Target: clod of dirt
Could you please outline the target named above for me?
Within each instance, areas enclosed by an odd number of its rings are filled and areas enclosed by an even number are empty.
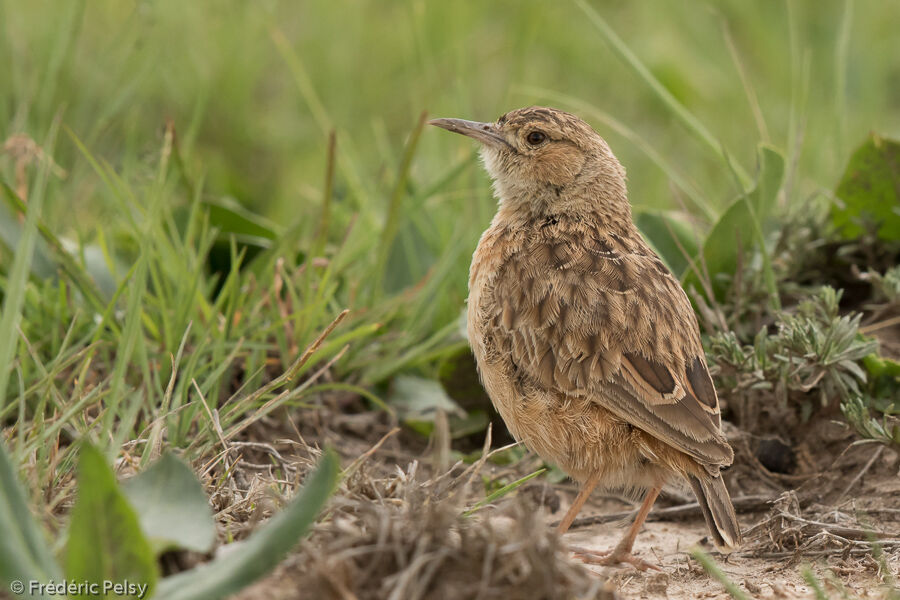
[[[530,501],[507,500],[498,507],[463,517],[465,494],[458,494],[439,479],[425,482],[417,481],[413,470],[377,480],[360,476],[354,477],[332,502],[331,517],[320,523],[297,555],[279,567],[275,574],[239,596],[243,600],[309,598],[343,600],[401,599],[406,600],[473,598],[491,600],[615,599],[616,595],[603,579],[569,557],[569,552]]]

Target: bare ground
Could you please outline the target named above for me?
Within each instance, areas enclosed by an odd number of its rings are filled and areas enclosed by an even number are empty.
[[[742,432],[731,431],[739,456],[728,477],[747,542],[740,550],[728,556],[717,554],[707,542],[705,525],[690,497],[677,489],[662,497],[637,540],[636,552],[661,570],[640,572],[630,567],[608,568],[582,565],[568,550],[570,544],[601,550],[615,545],[634,506],[630,499],[596,495],[581,513],[586,516],[561,541],[551,529],[577,491],[571,484],[531,484],[468,517],[459,516],[485,495],[485,483],[513,481],[541,465],[533,455],[510,466],[458,463],[448,470],[432,468],[448,454],[405,434],[390,434],[390,420],[383,416],[341,415],[322,410],[316,419],[298,419],[296,432],[304,441],[279,448],[287,461],[290,450],[299,451],[298,475],[311,463],[312,445],[335,445],[354,468],[310,538],[270,576],[238,596],[241,600],[314,598],[347,600],[461,598],[495,599],[616,598],[726,598],[729,592],[688,553],[697,547],[709,552],[728,579],[752,598],[815,598],[817,594],[803,574],[808,567],[828,598],[893,598],[900,569],[900,459],[892,450],[871,444],[854,445],[846,430],[828,420],[809,426],[809,434],[794,445],[798,466],[790,475],[768,471],[751,452],[754,443],[741,443]],[[244,458],[257,464],[265,461],[249,453]],[[227,526],[233,533],[240,524],[238,519]]]

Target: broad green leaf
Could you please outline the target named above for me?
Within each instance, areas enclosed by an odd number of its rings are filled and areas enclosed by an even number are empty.
[[[832,222],[846,239],[856,238],[863,233],[865,225],[870,224],[875,227],[879,237],[886,240],[900,240],[900,142],[873,134],[852,155],[835,191],[837,200],[832,209]]]
[[[698,251],[698,236],[690,224],[673,212],[642,211],[636,216],[635,222],[644,237],[666,264],[671,271],[678,276],[684,273],[689,267],[688,257],[694,258]]]
[[[137,514],[142,528],[157,555],[164,551],[179,548],[205,553],[210,551],[215,541],[216,532],[214,519],[205,492],[189,467],[171,453],[167,453],[161,459],[144,471],[123,483],[123,491]]]
[[[52,579],[59,581],[61,574],[61,570],[54,559],[41,530],[29,511],[26,501],[26,495],[16,476],[16,470],[3,444],[0,440],[0,532],[0,589],[7,590],[13,581],[27,582],[32,581],[46,582]],[[49,596],[28,593],[20,596],[31,598],[48,598]]]
[[[278,237],[275,225],[263,217],[252,212],[244,207],[235,199],[228,197],[224,197],[214,200],[203,200],[208,211],[210,224],[224,234],[233,234],[239,239],[273,240]]]
[[[868,373],[875,377],[887,376],[888,377],[900,377],[900,363],[890,358],[879,356],[876,352],[863,357],[863,363]]]
[[[461,416],[465,414],[459,406],[446,392],[438,381],[414,376],[399,376],[394,379],[392,391],[388,398],[389,404],[396,408],[400,416],[405,419],[430,421],[438,409],[443,409],[446,413]]]
[[[102,313],[105,305],[96,286],[87,274],[94,274],[89,268],[87,273],[75,260],[66,249],[64,243],[38,218],[37,229],[43,240],[36,245],[34,257],[35,263],[32,267],[32,271],[35,276],[44,277],[55,274],[58,266],[78,288],[95,310]],[[9,208],[0,205],[0,241],[5,242],[18,239],[17,226],[17,217],[13,216],[16,212],[25,212],[27,208],[25,204],[8,184],[0,180],[0,191]]]
[[[204,200],[203,203],[208,213],[210,225],[219,231],[219,235],[208,254],[208,265],[212,271],[225,275],[232,270],[234,257],[233,252],[236,248],[245,254],[240,264],[242,268],[266,250],[273,249],[279,235],[274,224],[267,219],[247,209],[231,197],[223,197],[216,200]]]
[[[756,216],[760,223],[764,223],[772,213],[784,178],[785,160],[782,154],[772,146],[761,144],[758,148],[758,156],[759,170],[755,188],[747,196],[754,210]]]
[[[17,214],[13,213],[5,204],[0,204],[0,242],[8,249],[16,248],[22,235],[22,225]],[[52,277],[57,273],[49,257],[46,246],[39,240],[35,245],[35,249],[30,267],[31,273],[34,277],[43,279]],[[0,184],[6,198],[11,191],[6,184]]]
[[[752,231],[748,225],[753,218],[749,203],[745,197],[741,197],[732,204],[719,219],[707,236],[703,244],[702,261],[699,256],[695,261],[695,266],[704,276],[708,273],[715,297],[721,300],[727,288],[727,283],[721,278],[722,274],[734,275],[737,267],[737,256],[742,253],[745,258],[749,256],[749,250],[753,248],[754,239]],[[693,270],[687,270],[684,279],[685,288],[691,285],[701,290],[698,274]]]
[[[467,412],[465,416],[461,416],[451,415],[448,419],[450,430],[451,439],[458,439],[485,431],[490,421],[488,414],[485,410],[479,409],[474,409]]]
[[[705,269],[709,276],[715,298],[722,301],[728,285],[721,275],[733,276],[737,269],[739,255],[746,261],[753,259],[755,249],[759,251],[765,280],[773,305],[778,306],[777,286],[763,232],[759,211],[771,211],[783,178],[784,160],[778,152],[768,146],[761,146],[759,154],[759,171],[754,189],[734,201],[709,232],[703,244],[702,259],[698,256],[695,262],[696,269]],[[690,268],[683,278],[684,286],[693,285],[700,289],[698,273]]]
[[[142,533],[137,516],[119,487],[112,469],[108,466],[102,453],[86,443],[81,449],[77,474],[78,486],[75,504],[72,510],[66,553],[66,577],[73,581],[130,583],[148,586],[143,597],[150,597],[158,576],[156,563],[149,543]],[[120,597],[136,598],[141,595],[139,589]],[[96,598],[89,594],[80,594],[71,598]]]
[[[160,584],[155,597],[166,600],[215,600],[234,594],[271,571],[287,554],[307,532],[335,488],[339,475],[339,459],[333,451],[327,450],[323,455],[316,470],[309,476],[300,494],[283,511],[272,518],[237,548],[218,559],[192,570],[164,579]]]

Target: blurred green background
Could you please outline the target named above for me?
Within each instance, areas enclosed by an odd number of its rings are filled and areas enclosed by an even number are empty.
[[[76,319],[87,340],[106,339],[107,366],[121,385],[161,369],[153,396],[163,397],[170,360],[190,323],[234,319],[233,328],[221,326],[209,357],[214,365],[247,338],[259,344],[250,353],[248,372],[260,369],[274,352],[284,367],[342,308],[352,308],[357,344],[337,362],[360,383],[382,382],[395,373],[432,366],[447,344],[465,346],[458,333],[470,255],[496,206],[471,141],[431,128],[416,130],[422,114],[490,120],[513,108],[539,103],[575,111],[599,129],[628,170],[631,201],[638,211],[672,209],[702,237],[736,196],[752,187],[761,142],[785,158],[786,177],[777,201],[802,212],[809,198],[829,199],[850,153],[871,132],[900,137],[900,3],[837,1],[606,2],[566,1],[441,2],[376,0],[280,2],[73,0],[64,2],[0,0],[0,172],[10,206],[16,203],[9,189],[37,189],[39,166],[54,160],[41,215],[43,244],[54,246],[54,233],[80,264],[39,244],[31,267],[34,286],[45,275],[65,271],[99,316],[92,322],[50,284],[27,296],[24,278],[9,288],[23,295],[26,334],[49,340],[37,346],[46,360],[63,360],[66,319]],[[5,206],[0,218],[0,273],[9,273],[23,219]],[[132,338],[122,337],[125,300],[143,312]],[[332,192],[327,193],[328,138],[336,131],[337,155]],[[249,275],[228,272],[269,246]],[[310,255],[326,258],[309,278],[303,262]],[[270,303],[270,290],[290,295],[290,306]],[[149,296],[128,295],[131,276]],[[45,148],[56,116],[60,135]],[[679,116],[672,103],[679,103],[696,121]],[[22,346],[8,350],[30,366]],[[91,301],[90,277],[103,289]],[[279,258],[288,259],[283,273],[274,269]],[[209,230],[219,237],[211,256]],[[190,338],[209,343],[195,328]],[[323,220],[323,197],[332,198]]]
[[[337,129],[342,158],[336,185],[338,199],[348,207],[383,207],[403,142],[420,112],[490,121],[509,109],[537,102],[580,111],[607,138],[629,172],[631,195],[635,206],[676,206],[668,177],[642,150],[598,117],[600,112],[624,124],[719,207],[734,195],[734,186],[715,159],[674,121],[655,95],[614,55],[580,7],[571,2],[306,1],[302,2],[146,1],[99,0],[66,2],[5,0],[0,3],[0,138],[23,132],[40,143],[55,112],[92,152],[129,176],[142,171],[159,148],[164,124],[170,118],[196,172],[205,174],[207,193],[231,196],[282,223],[315,209],[323,180],[327,131]],[[719,138],[728,152],[752,174],[757,140],[766,139],[788,152],[802,141],[798,162],[805,193],[835,183],[847,151],[873,129],[889,134],[900,132],[899,4],[892,2],[787,2],[778,0],[675,3],[651,0],[643,2],[596,2],[592,4],[664,85]],[[104,214],[105,196],[71,142],[63,135],[54,158],[70,175],[51,182],[48,220],[54,229],[84,237]],[[464,207],[470,243],[492,211],[483,174],[473,168],[423,205],[405,207],[435,221]],[[436,131],[426,131],[413,165],[411,181],[427,188],[447,165],[470,154],[470,143]],[[753,115],[735,58],[758,99],[763,123]],[[838,50],[844,25],[847,50],[844,76]],[[12,179],[11,159],[2,160],[4,175]]]
[[[263,418],[284,425],[281,409],[325,407],[335,414],[382,409],[425,436],[434,430],[438,409],[449,411],[447,436],[480,440],[490,416],[461,327],[470,257],[496,206],[472,140],[423,126],[423,115],[491,120],[513,108],[544,103],[578,113],[596,127],[628,170],[630,194],[639,225],[689,290],[702,284],[711,309],[698,311],[726,376],[717,378],[719,392],[772,389],[799,396],[803,422],[812,412],[810,388],[817,385],[822,407],[834,396],[862,436],[888,443],[900,442],[900,426],[892,425],[900,365],[878,355],[849,310],[869,309],[868,300],[900,299],[897,253],[897,161],[900,132],[900,2],[837,0],[608,1],[166,0],[0,0],[0,445],[9,446],[51,531],[63,531],[77,441],[91,441],[117,464],[143,468],[170,446],[209,475],[230,440],[246,437]],[[861,243],[867,212],[888,223],[882,244]],[[840,292],[802,289],[849,283],[848,306],[839,306]],[[856,295],[862,270],[881,294]],[[298,409],[294,423],[320,425],[318,416]],[[0,584],[12,572],[0,546]],[[827,260],[841,251],[853,259],[837,265]],[[687,266],[703,262],[705,279]],[[29,556],[10,545],[6,557]]]

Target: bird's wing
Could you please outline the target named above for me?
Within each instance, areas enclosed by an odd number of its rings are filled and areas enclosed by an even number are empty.
[[[491,308],[482,314],[486,337],[495,340],[496,351],[508,353],[519,373],[545,389],[554,389],[565,395],[579,395],[591,398],[624,420],[707,465],[730,465],[734,454],[721,432],[718,398],[708,372],[692,307],[678,282],[642,240],[634,241],[592,230],[566,230],[557,227],[539,230],[511,253],[493,279]]]

